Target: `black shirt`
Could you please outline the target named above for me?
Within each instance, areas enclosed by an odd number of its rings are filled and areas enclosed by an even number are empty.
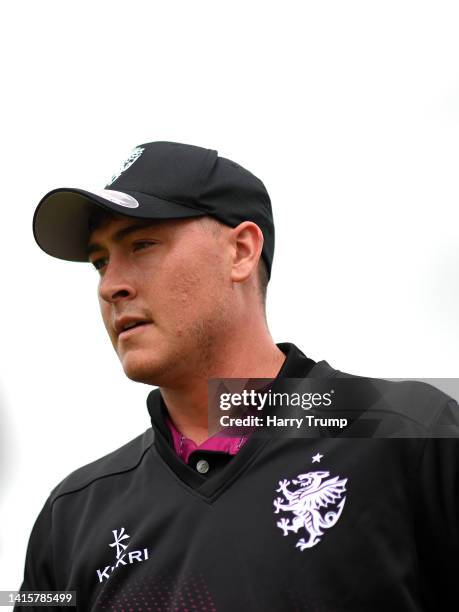
[[[147,398],[152,427],[118,450],[70,474],[51,493],[30,534],[22,590],[77,590],[78,610],[165,610],[275,612],[299,610],[307,612],[408,612],[458,610],[456,583],[459,567],[459,518],[458,513],[459,447],[456,439],[431,439],[425,436],[409,439],[273,438],[252,436],[235,456],[212,466],[205,476],[176,456],[163,416],[165,408],[159,390],[153,390]],[[379,381],[402,397],[401,405],[423,406],[415,426],[422,429],[442,420],[458,428],[457,402],[430,386],[412,382],[408,396],[403,383]],[[324,361],[314,364],[293,344],[278,345],[288,355],[279,377],[299,378],[305,376],[330,380],[345,375]]]

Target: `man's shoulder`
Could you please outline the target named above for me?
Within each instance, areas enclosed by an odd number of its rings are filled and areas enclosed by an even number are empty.
[[[332,368],[327,362],[323,362],[323,371],[335,380],[354,381],[354,388],[358,390],[361,384],[362,393],[368,393],[368,389],[372,389],[374,393],[371,396],[374,402],[370,409],[380,409],[382,404],[400,417],[409,419],[424,428],[430,428],[440,421],[444,421],[450,424],[459,425],[459,407],[456,400],[434,384],[435,379],[427,379],[433,382],[416,379],[391,379],[363,376],[349,373]]]
[[[141,462],[145,454],[152,445],[154,438],[154,434],[151,427],[146,431],[115,450],[79,468],[72,472],[57,485],[52,491],[50,495],[50,500],[51,504],[59,498],[66,495],[79,492],[98,480],[135,469]]]

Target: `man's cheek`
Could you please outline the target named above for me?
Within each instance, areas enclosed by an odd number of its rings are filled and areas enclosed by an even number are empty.
[[[109,309],[103,301],[99,299],[100,310],[102,319],[106,330],[113,344],[115,341],[115,337],[116,335],[113,328]]]
[[[174,288],[180,294],[188,293],[201,286],[205,277],[201,268],[197,263],[193,265],[191,261],[187,261],[185,265],[176,267],[173,273],[170,274],[168,283],[169,287],[169,291],[173,292]]]

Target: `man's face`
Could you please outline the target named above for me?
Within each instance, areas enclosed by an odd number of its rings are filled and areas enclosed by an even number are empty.
[[[98,292],[101,312],[105,326],[127,376],[136,381],[165,386],[196,372],[221,332],[228,312],[228,294],[231,290],[230,272],[222,233],[211,230],[206,219],[167,220],[153,223],[131,217],[117,216],[93,231],[89,241],[89,259],[99,271],[100,277]]]

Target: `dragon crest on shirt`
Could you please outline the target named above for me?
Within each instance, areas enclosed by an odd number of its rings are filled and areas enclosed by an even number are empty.
[[[330,474],[328,471],[315,471],[299,475],[290,481],[285,479],[280,481],[276,492],[282,493],[283,497],[277,497],[274,501],[274,513],[287,512],[291,514],[291,519],[284,517],[277,521],[276,525],[283,531],[285,537],[290,532],[298,533],[300,529],[305,528],[308,538],[300,538],[295,545],[302,551],[307,548],[311,548],[320,542],[325,530],[334,526],[340,518],[346,498],[345,496],[347,479],[342,479],[338,476],[329,478]],[[293,490],[287,488],[292,484],[298,486]]]

